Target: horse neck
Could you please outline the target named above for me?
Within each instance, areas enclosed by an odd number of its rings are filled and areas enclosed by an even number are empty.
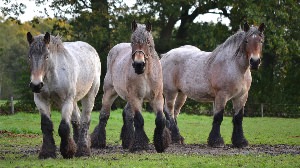
[[[244,74],[249,67],[249,60],[246,56],[245,51],[245,49],[243,45],[243,38],[238,36],[240,36],[243,34],[239,34],[232,37],[231,41],[229,40],[222,44],[213,51],[210,55],[208,59],[208,64],[209,68],[211,65],[219,65],[219,62],[226,62],[231,66],[237,66],[240,70]],[[234,41],[234,44],[233,45],[229,44],[233,41]]]

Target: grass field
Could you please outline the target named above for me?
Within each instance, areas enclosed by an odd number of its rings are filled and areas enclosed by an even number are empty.
[[[77,158],[65,160],[59,155],[58,159],[37,160],[37,153],[24,155],[18,151],[30,148],[40,148],[42,141],[42,137],[40,127],[40,116],[37,114],[19,113],[11,116],[0,116],[0,131],[3,131],[0,135],[0,167],[108,167],[203,167],[300,167],[300,155],[283,154],[274,156],[266,154],[211,155],[184,154],[156,153],[121,153],[102,155],[98,155],[87,158]],[[280,144],[295,145],[300,146],[300,119],[266,118],[244,118],[244,133],[250,144],[266,144],[273,145]],[[200,116],[181,114],[178,119],[178,123],[181,133],[185,138],[185,144],[205,144],[211,127],[212,117],[208,116]],[[121,144],[119,137],[122,124],[122,119],[121,110],[112,111],[107,127],[107,143],[110,145],[117,145]],[[225,116],[220,130],[226,144],[230,144],[232,125],[230,117]],[[143,112],[145,123],[145,130],[152,144],[154,126],[154,113]],[[57,131],[60,120],[60,113],[53,111],[52,116],[54,124],[54,130],[56,144],[58,148],[60,139]],[[90,130],[91,132],[97,123],[99,113],[93,112]]]

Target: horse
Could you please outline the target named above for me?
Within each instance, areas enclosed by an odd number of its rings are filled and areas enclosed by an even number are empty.
[[[122,141],[122,147],[132,152],[136,151],[149,149],[149,140],[144,130],[144,120],[141,114],[142,108],[142,104],[145,100],[149,102],[156,114],[155,122],[156,126],[154,133],[154,145],[157,152],[164,152],[169,145],[171,140],[170,132],[166,127],[166,120],[163,111],[163,84],[162,69],[158,54],[156,53],[153,38],[151,33],[152,27],[150,22],[143,24],[139,24],[134,21],[131,24],[132,33],[131,38],[131,43],[121,43],[114,46],[109,52],[107,59],[107,72],[104,81],[103,89],[104,93],[102,100],[102,106],[99,117],[99,123],[95,128],[91,137],[92,147],[97,148],[104,148],[106,145],[106,130],[105,128],[110,115],[111,106],[115,99],[119,96],[127,102],[127,103],[123,111],[123,125],[120,137]]]
[[[262,23],[259,27],[249,26],[246,22],[243,28],[227,39],[224,43],[220,45],[211,52],[205,52],[193,46],[185,46],[173,49],[162,55],[161,62],[163,70],[163,77],[165,104],[164,110],[170,123],[170,129],[172,133],[172,141],[175,143],[181,143],[182,138],[177,125],[177,118],[183,105],[188,97],[199,102],[214,102],[214,114],[212,126],[207,142],[210,147],[224,147],[224,141],[220,133],[220,126],[222,122],[224,110],[227,101],[232,100],[234,113],[233,118],[233,129],[231,141],[234,147],[241,148],[248,146],[248,142],[244,136],[242,123],[245,103],[246,103],[252,79],[250,70],[258,69],[261,61],[265,25]]]
[[[90,138],[88,133],[90,122],[90,116],[94,105],[94,101],[99,89],[100,84],[101,66],[99,57],[95,49],[87,43],[79,41],[75,42],[63,42],[59,36],[53,36],[48,33],[33,37],[29,31],[27,34],[27,40],[29,44],[28,60],[29,60],[31,76],[29,85],[34,95],[34,101],[41,115],[41,128],[43,136],[43,143],[38,157],[41,159],[56,158],[56,148],[53,136],[53,123],[51,119],[51,104],[61,109],[61,121],[58,129],[58,133],[61,138],[60,151],[63,158],[68,158],[84,156],[90,156],[91,152],[90,145]],[[77,102],[81,99],[82,110],[81,114]],[[72,138],[70,129],[71,123],[73,128],[73,138]]]

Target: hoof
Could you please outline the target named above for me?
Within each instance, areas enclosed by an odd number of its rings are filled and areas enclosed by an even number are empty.
[[[38,158],[41,159],[56,158],[56,147],[53,143],[53,146],[52,144],[47,146],[48,145],[43,144],[41,150],[40,150]]]
[[[162,130],[158,130],[160,129],[155,128],[154,135],[154,145],[157,152],[160,153],[164,152],[166,148],[168,148],[171,142],[172,142],[171,137],[170,131],[166,127]]]
[[[172,136],[172,144],[184,144],[184,137],[180,135],[175,137]]]
[[[222,137],[219,137],[214,139],[210,138],[208,140],[208,146],[215,148],[222,148],[226,145],[224,145],[224,141]]]
[[[91,148],[100,149],[102,149],[106,147],[106,141],[105,132],[101,134],[100,135],[100,131],[99,126],[97,126],[94,131],[90,136],[91,140]]]
[[[148,137],[146,135],[138,137],[136,136],[133,144],[131,145],[133,146],[129,146],[129,151],[132,152],[146,150],[150,149],[149,148],[149,144],[148,146],[149,141]]]
[[[69,138],[68,141],[67,145],[65,146],[62,142],[60,148],[61,155],[62,155],[64,159],[68,159],[73,158],[75,153],[76,153],[76,145],[73,139]]]
[[[249,145],[247,140],[244,138],[243,138],[240,140],[232,141],[233,147],[239,148],[243,148],[248,146]]]
[[[56,158],[56,154],[54,150],[54,152],[47,152],[41,151],[39,154],[38,158],[41,159]]]
[[[90,148],[78,148],[76,153],[75,156],[76,157],[81,157],[90,156],[91,155],[91,151]]]

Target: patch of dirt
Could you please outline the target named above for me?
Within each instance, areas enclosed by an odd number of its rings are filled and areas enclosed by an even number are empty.
[[[2,135],[10,137],[18,137],[33,138],[37,137],[40,135],[34,134],[19,134],[4,130],[0,130],[0,135]]]
[[[180,155],[184,154],[191,155],[189,154],[204,155],[235,155],[239,154],[244,155],[252,154],[253,155],[266,154],[274,156],[282,154],[300,155],[300,146],[284,145],[285,144],[279,145],[251,145],[248,147],[240,149],[231,147],[233,145],[227,145],[222,148],[213,148],[209,147],[205,144],[189,144],[185,145],[173,144],[164,152],[170,154],[180,154]],[[39,146],[24,148],[25,147],[14,146],[15,150],[14,151],[2,150],[0,148],[0,159],[5,157],[6,154],[18,154],[22,156],[20,157],[25,157],[31,155],[38,154],[39,150]],[[92,149],[92,155],[95,156],[110,154],[122,154],[131,153],[127,150],[124,150],[121,145],[110,145],[104,149]],[[148,153],[156,153],[154,146],[151,143],[148,150],[135,152],[135,153],[139,154]],[[57,147],[57,157],[59,154],[59,147]]]

